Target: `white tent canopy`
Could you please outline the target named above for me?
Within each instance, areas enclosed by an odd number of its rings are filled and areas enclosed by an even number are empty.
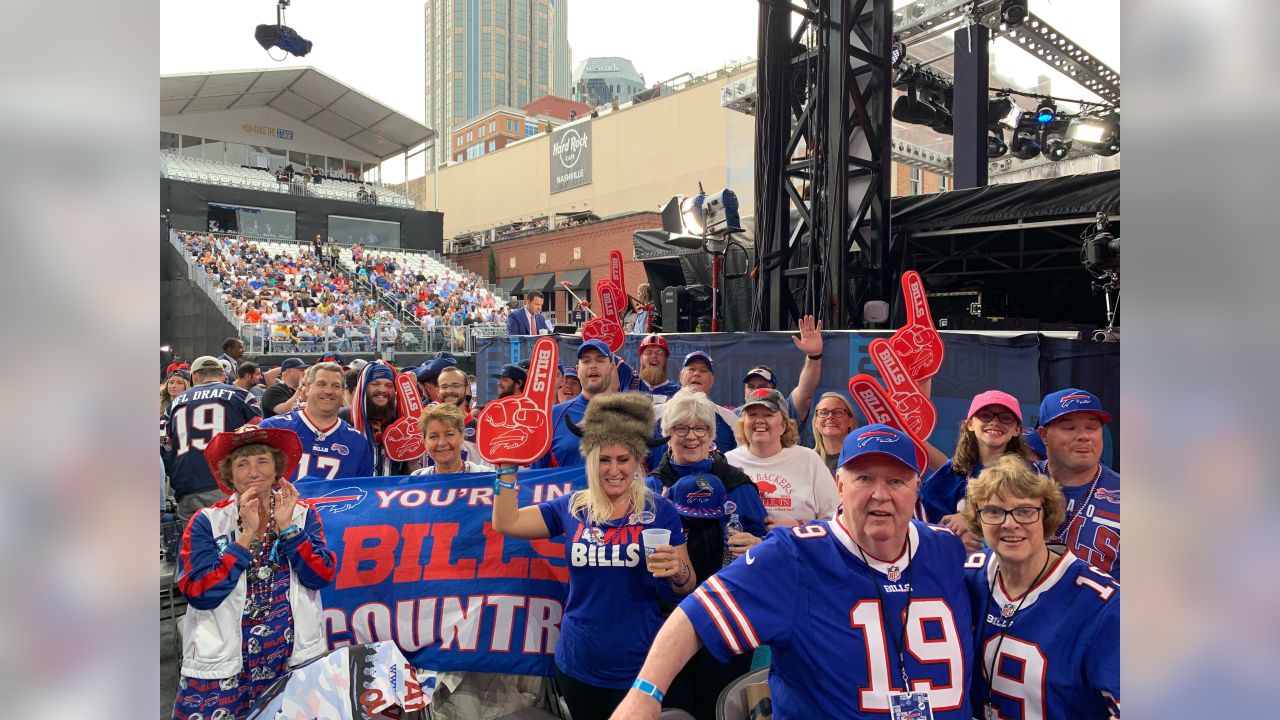
[[[306,67],[162,75],[160,79],[161,117],[244,108],[269,107],[382,160],[402,153],[436,136],[432,129],[314,68]]]

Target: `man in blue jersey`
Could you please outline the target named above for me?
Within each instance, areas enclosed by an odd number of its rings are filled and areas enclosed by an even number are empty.
[[[1046,395],[1040,406],[1038,431],[1044,442],[1047,459],[1036,466],[1039,471],[1047,474],[1061,486],[1066,500],[1066,516],[1049,544],[1063,546],[1077,557],[1118,579],[1120,574],[1120,475],[1100,462],[1104,444],[1102,426],[1112,420],[1098,397],[1085,390],[1069,388]]]
[[[302,448],[301,460],[295,472],[287,479],[291,482],[310,476],[330,479],[352,477],[369,477],[373,475],[373,456],[368,440],[338,416],[344,394],[345,379],[341,366],[333,362],[323,362],[310,367],[306,372],[303,384],[307,389],[304,408],[262,421],[261,426],[289,429],[299,436]]]
[[[670,349],[666,340],[657,334],[649,334],[639,344],[638,353],[639,369],[630,389],[639,391],[654,396],[660,396],[663,400],[671,398],[680,388],[680,382],[668,379],[667,364],[670,354]]]
[[[166,432],[170,450],[166,458],[172,491],[178,502],[176,514],[184,524],[198,511],[225,498],[210,470],[204,456],[204,449],[213,436],[223,431],[233,431],[250,422],[256,422],[263,415],[258,400],[252,393],[225,382],[224,367],[218,359],[211,356],[201,356],[191,366],[192,387],[175,397],[168,411]]]
[[[870,425],[851,431],[842,448],[836,477],[844,507],[835,520],[772,530],[764,541],[703,583],[672,615],[656,638],[638,678],[613,718],[657,718],[662,696],[677,671],[703,645],[721,661],[768,643],[773,655],[769,681],[774,720],[821,718],[868,718],[907,717],[964,720],[971,718],[967,694],[971,675],[972,642],[970,605],[963,578],[964,547],[948,529],[912,520],[924,458],[905,433],[884,425]]]
[[[582,390],[580,394],[570,400],[553,405],[551,418],[553,435],[551,446],[546,455],[533,463],[532,468],[566,467],[584,465],[584,460],[579,450],[580,438],[570,431],[564,421],[565,415],[576,424],[581,423],[588,403],[594,397],[609,391],[610,384],[615,376],[616,359],[604,341],[593,339],[582,342],[577,351],[577,371]]]
[[[704,393],[709,397],[715,380],[714,367],[711,356],[703,351],[694,351],[685,356],[679,378],[681,389],[690,389]],[[724,454],[737,447],[734,432],[737,417],[732,410],[717,405],[712,449]],[[657,468],[668,446],[664,444],[652,449],[648,458],[648,468]],[[658,405],[655,410],[658,421],[655,427],[655,438],[661,437],[660,428],[665,405]]]

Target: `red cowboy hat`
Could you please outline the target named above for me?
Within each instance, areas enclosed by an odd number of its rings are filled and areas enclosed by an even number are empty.
[[[285,459],[285,467],[277,469],[277,477],[290,477],[300,463],[302,451],[300,439],[295,432],[281,428],[264,428],[250,424],[233,431],[219,433],[212,438],[205,449],[205,458],[220,488],[229,495],[235,491],[219,474],[219,463],[235,448],[253,444],[265,444],[281,451]]]

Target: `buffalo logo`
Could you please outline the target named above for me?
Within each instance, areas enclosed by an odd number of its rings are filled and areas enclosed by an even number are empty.
[[[342,456],[347,456],[350,452],[348,447],[346,445],[339,443],[333,443],[331,447],[332,451],[337,453]]]
[[[656,515],[651,511],[643,511],[637,515],[638,524],[648,525],[654,523],[656,520]]]
[[[489,452],[520,449],[525,446],[531,434],[531,428],[540,427],[543,423],[544,417],[537,403],[527,398],[519,398],[517,403],[513,403],[514,407],[503,405],[495,405],[492,411],[484,415],[481,420],[493,428],[503,431],[491,438]]]
[[[887,576],[889,581],[895,583],[899,581],[901,577],[901,569],[896,565],[890,565],[887,569]]]
[[[1097,488],[1094,493],[1094,497],[1100,500],[1104,500],[1114,504],[1120,504],[1120,489],[1113,489]]]
[[[223,555],[230,543],[229,537],[226,535],[221,535],[214,539],[217,548],[219,556]]]
[[[766,398],[771,396],[771,390],[768,388],[758,388],[751,393],[751,398],[754,399]]]
[[[476,434],[476,430],[474,426],[469,426],[464,429],[464,438],[468,441],[474,441]]]
[[[1092,403],[1092,399],[1090,395],[1082,393],[1077,393],[1064,396],[1060,399],[1060,407],[1065,408],[1076,406],[1089,407]]]
[[[322,496],[309,500],[310,504],[319,511],[328,511],[334,513],[340,513],[358,506],[367,496],[367,492],[361,488],[352,486],[332,491]]]
[[[686,494],[686,502],[704,502],[710,499],[713,493],[713,488],[709,481],[699,475],[695,480],[697,489],[691,491]]]
[[[857,443],[859,448],[864,448],[872,444],[891,443],[896,442],[900,439],[897,435],[891,432],[880,430],[873,430],[862,433],[858,436]]]
[[[777,492],[778,488],[777,486],[766,481],[757,481],[756,484],[758,491],[762,493],[769,494]]]

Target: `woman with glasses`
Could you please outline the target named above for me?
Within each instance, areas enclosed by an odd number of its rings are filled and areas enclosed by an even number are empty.
[[[716,408],[703,392],[685,389],[677,391],[664,406],[661,433],[670,438],[661,461],[645,480],[649,489],[672,500],[681,516],[688,554],[699,582],[703,582],[750,548],[760,543],[766,532],[766,511],[754,484],[748,476],[711,448],[715,428]],[[747,653],[722,664],[704,647],[699,650],[674,680],[666,695],[663,707],[683,709],[698,718],[714,718],[717,700],[723,688],[750,669],[752,657]],[[675,603],[663,603],[664,616],[675,608]],[[736,514],[740,527],[731,525]]]
[[[966,504],[961,514],[969,530],[981,534],[990,549],[970,556],[965,572],[976,628],[974,649],[976,662],[971,695],[974,717],[1039,719],[1119,717],[1119,585],[1108,575],[1065,550],[1057,553],[1046,544],[1064,517],[1064,495],[1053,479],[1036,474],[1024,460],[1011,454],[997,458],[967,485]]]
[[[974,396],[966,418],[961,424],[955,455],[922,482],[920,494],[927,520],[932,523],[946,525],[959,535],[971,552],[981,548],[981,537],[970,529],[959,513],[962,509],[968,482],[990,464],[1004,455],[1011,454],[1026,462],[1026,446],[1021,436],[1022,418],[1019,403],[1013,396],[998,390],[989,390]]]
[[[816,406],[812,422],[812,433],[814,437],[814,449],[830,471],[834,479],[838,459],[845,439],[857,423],[852,406],[843,394],[836,392],[827,392],[822,395]]]
[[[734,431],[739,445],[725,456],[729,463],[739,467],[753,480],[768,513],[767,526],[795,527],[815,520],[831,518],[837,510],[839,499],[835,479],[814,450],[797,444],[799,435],[796,421],[788,416],[785,397],[773,388],[761,388],[751,392],[742,408]]]

